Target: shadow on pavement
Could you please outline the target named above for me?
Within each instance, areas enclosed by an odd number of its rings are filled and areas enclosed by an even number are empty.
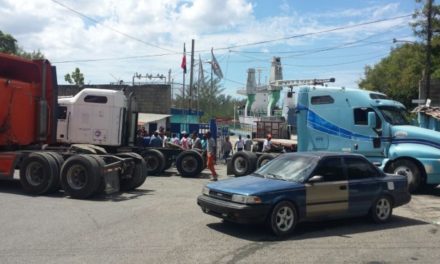
[[[315,238],[337,236],[349,238],[354,234],[392,229],[418,225],[426,225],[430,223],[418,220],[394,215],[388,223],[382,224],[375,224],[370,219],[365,217],[344,219],[340,220],[334,220],[323,222],[310,222],[298,224],[293,234],[284,240],[302,240]],[[232,223],[224,221],[217,223],[213,223],[206,225],[210,228],[224,234],[251,241],[278,241],[279,239],[272,234],[266,225],[245,225]]]
[[[440,197],[440,186],[435,187],[437,188],[429,188],[420,192],[414,195],[422,194],[423,195],[430,195]]]
[[[109,201],[118,202],[132,200],[147,195],[151,195],[155,190],[141,189],[131,190],[133,191],[124,192],[120,192],[113,194],[98,194],[84,200],[95,201]],[[5,193],[21,195],[31,197],[40,197],[45,196],[43,197],[60,198],[69,198],[62,189],[54,193],[43,195],[30,195],[24,192],[22,188],[19,180],[2,180],[0,183],[0,192]]]

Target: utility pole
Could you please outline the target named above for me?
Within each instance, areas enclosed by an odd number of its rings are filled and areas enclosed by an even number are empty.
[[[195,41],[196,40],[192,39],[191,54],[191,58],[190,73],[190,77],[189,94],[189,110],[193,109],[192,108],[193,90],[193,79],[194,61],[194,51]]]
[[[430,96],[430,86],[431,82],[430,78],[431,74],[431,49],[432,29],[432,0],[426,0],[428,1],[427,6],[427,33],[426,62],[426,71],[425,69],[426,77],[426,98],[427,100]]]

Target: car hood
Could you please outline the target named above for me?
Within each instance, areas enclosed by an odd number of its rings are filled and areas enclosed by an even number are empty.
[[[425,142],[433,144],[437,143],[440,139],[440,133],[429,129],[419,127],[407,125],[401,125],[399,126],[393,126],[392,131],[393,141],[397,141],[403,143],[407,142],[412,143],[418,143]]]
[[[249,195],[253,195],[270,192],[280,191],[288,189],[297,188],[301,188],[303,185],[299,183],[274,179],[265,178],[253,175],[252,175],[224,180],[213,183],[208,184],[207,187],[210,189],[223,192],[235,194]]]

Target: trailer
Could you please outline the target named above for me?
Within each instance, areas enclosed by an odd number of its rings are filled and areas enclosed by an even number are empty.
[[[99,147],[92,144],[79,145],[75,144],[61,146],[57,144],[56,135],[58,127],[58,117],[64,113],[59,111],[57,97],[58,88],[56,78],[56,69],[46,60],[27,60],[14,56],[0,53],[0,179],[12,179],[17,169],[21,184],[25,192],[34,195],[40,195],[54,192],[62,188],[70,197],[82,199],[87,198],[97,193],[109,193],[132,190],[142,185],[146,179],[147,175],[146,163],[140,155],[132,152],[109,154]]]

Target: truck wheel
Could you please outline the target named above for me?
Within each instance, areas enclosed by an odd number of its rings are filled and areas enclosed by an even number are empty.
[[[374,222],[379,223],[384,223],[388,221],[391,217],[392,215],[392,202],[388,196],[380,196],[374,203],[371,209],[370,210],[370,215]]]
[[[158,150],[154,149],[149,149],[142,153],[142,157],[143,157],[146,163],[146,164],[148,175],[157,175],[161,173],[164,170],[165,166],[165,157],[163,153]]]
[[[198,175],[203,169],[203,159],[201,155],[196,151],[190,150],[181,153],[177,156],[176,161],[176,165],[177,169],[183,178],[184,177],[194,177]]]
[[[288,235],[293,232],[298,221],[298,216],[296,208],[291,202],[286,201],[282,201],[276,204],[271,213],[268,219],[268,223],[272,231],[276,236],[283,237]]]
[[[80,154],[68,158],[62,167],[61,172],[61,184],[63,188],[72,198],[79,199],[84,199],[89,197],[97,191],[100,184],[101,180],[100,166],[97,160],[92,157],[85,155]]]
[[[173,160],[171,159],[167,159],[165,163],[164,171],[168,170],[173,164]]]
[[[407,177],[408,185],[408,190],[412,193],[418,190],[421,185],[421,173],[419,167],[412,161],[408,159],[403,159],[395,161],[391,164],[387,170],[387,172],[395,174],[402,175]]]
[[[55,177],[55,180],[52,185],[47,192],[48,193],[53,193],[59,190],[60,188],[60,176],[61,168],[64,162],[64,159],[62,155],[58,153],[54,152],[45,152],[44,154],[51,156],[55,161],[56,169],[57,174],[56,172],[57,177]]]
[[[270,154],[264,154],[260,156],[257,160],[257,168],[260,168],[261,167],[271,160],[274,159],[274,156]]]
[[[133,153],[122,153],[117,155],[120,157],[127,158],[125,157],[133,158],[134,168],[132,173],[131,178],[129,178],[121,179],[120,183],[120,187],[121,191],[129,191],[137,188],[142,185],[145,181],[147,177],[147,169],[145,160],[139,154]]]
[[[232,171],[235,176],[242,176],[247,175],[253,172],[256,168],[257,157],[254,152],[243,151],[239,151],[234,154],[231,161],[232,163]]]
[[[40,152],[36,152],[38,153],[33,153],[26,157],[20,167],[20,181],[24,191],[30,194],[37,195],[43,194],[48,192],[55,187],[54,186],[58,185],[59,179],[59,175],[57,172],[57,168],[56,161],[50,156]]]

